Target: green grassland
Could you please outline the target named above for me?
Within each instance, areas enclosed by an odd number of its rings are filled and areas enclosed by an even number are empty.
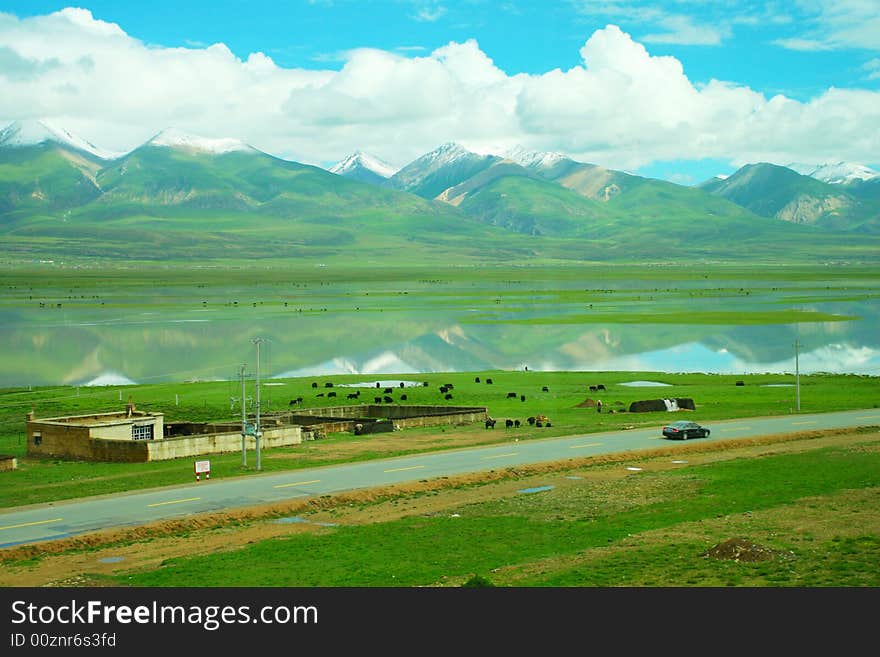
[[[521,440],[639,427],[661,427],[670,417],[666,412],[625,413],[632,401],[665,397],[694,398],[697,410],[687,416],[702,422],[731,418],[790,414],[795,406],[794,388],[769,384],[795,384],[793,375],[773,374],[747,376],[642,372],[537,372],[487,371],[483,372],[384,375],[380,378],[425,381],[430,385],[406,388],[407,404],[486,406],[493,417],[525,420],[529,415],[546,414],[554,425],[549,428],[522,427],[518,436]],[[81,462],[27,457],[23,416],[33,408],[38,418],[120,410],[129,398],[142,410],[165,413],[165,421],[239,421],[241,410],[230,401],[241,394],[238,381],[79,388],[68,386],[0,391],[0,453],[14,454],[19,460],[19,469],[0,475],[0,508],[188,482],[191,477],[192,458],[139,464]],[[437,427],[405,430],[402,435],[411,437],[413,444],[390,453],[374,449],[370,437],[341,433],[297,446],[267,450],[262,472],[289,470],[339,462],[339,457],[327,457],[335,445],[348,444],[347,461],[379,458],[446,448],[442,435],[453,430],[480,445],[508,440],[503,431],[487,432],[481,424],[464,427]],[[880,387],[876,376],[814,375],[800,377],[802,413],[876,407],[880,402]],[[262,389],[262,413],[288,409],[288,400],[301,396],[307,408],[346,404],[345,399],[321,397],[325,383],[371,382],[378,379],[356,374],[316,378],[276,379]],[[239,453],[212,456],[212,475],[215,479],[256,474],[253,464],[243,468]],[[627,387],[618,384],[644,380],[668,383],[666,388]],[[587,399],[601,398],[606,412],[596,413],[595,408],[578,406]],[[454,384],[454,399],[447,401],[437,389],[446,382]],[[359,402],[372,403],[371,389],[365,388]],[[509,391],[526,396],[526,401],[506,398]],[[604,384],[606,391],[590,392],[589,385]],[[253,395],[254,381],[247,381],[248,395]],[[425,437],[441,438],[425,445]]]
[[[880,554],[880,518],[876,512],[880,482],[880,457],[875,434],[853,444],[717,461],[608,479],[589,477],[591,469],[551,472],[539,478],[550,489],[530,494],[499,492],[488,501],[446,506],[441,512],[418,513],[418,499],[401,498],[396,501],[417,510],[391,521],[321,527],[209,555],[168,559],[155,569],[134,571],[108,578],[107,583],[128,586],[351,586],[366,587],[459,586],[477,577],[484,585],[529,587],[558,586],[777,587],[878,586],[880,577],[876,564]],[[760,559],[710,558],[710,549],[735,537],[760,548]]]

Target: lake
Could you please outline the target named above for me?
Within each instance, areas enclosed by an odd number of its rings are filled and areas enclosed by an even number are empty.
[[[875,276],[861,272],[844,275],[822,271],[788,273],[772,279],[752,270],[715,272],[620,269],[609,272],[574,267],[530,270],[414,272],[343,272],[311,271],[146,273],[22,272],[12,275],[0,301],[0,386],[91,385],[237,379],[242,365],[252,373],[256,363],[256,338],[261,338],[260,366],[262,378],[327,375],[347,373],[371,375],[494,370],[640,371],[732,373],[794,372],[796,341],[800,371],[880,375],[880,287]]]

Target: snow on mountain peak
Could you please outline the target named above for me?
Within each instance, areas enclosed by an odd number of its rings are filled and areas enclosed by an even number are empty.
[[[474,154],[469,151],[459,144],[455,142],[447,142],[425,155],[423,159],[431,161],[437,164],[447,164],[457,160]]]
[[[384,178],[390,178],[399,169],[376,157],[359,150],[336,164],[329,169],[330,172],[343,175],[360,167],[368,170]]]
[[[557,152],[549,152],[531,151],[527,150],[521,146],[518,145],[502,154],[507,159],[509,159],[526,168],[543,169],[551,167],[555,164],[562,160],[567,159],[565,155]]]
[[[113,159],[115,154],[100,149],[89,142],[45,120],[23,120],[13,122],[0,132],[0,146],[17,147],[38,145],[48,141],[64,145],[74,149],[88,153],[102,159]]]
[[[167,128],[151,139],[147,144],[155,146],[192,150],[214,154],[222,154],[237,151],[252,151],[257,150],[247,144],[235,138],[207,138],[189,134],[175,128]]]
[[[824,164],[812,165],[793,163],[786,166],[800,174],[806,175],[830,184],[846,184],[858,180],[869,180],[880,176],[880,173],[860,164],[844,162],[829,162]]]

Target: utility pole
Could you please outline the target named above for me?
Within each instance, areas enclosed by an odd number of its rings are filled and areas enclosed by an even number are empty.
[[[258,471],[261,470],[261,437],[260,414],[261,407],[260,394],[260,346],[264,340],[261,338],[256,338],[252,341],[256,344],[256,395],[255,418],[256,468]]]
[[[795,350],[795,359],[796,381],[796,410],[799,412],[801,408],[800,405],[800,394],[799,371],[799,356],[798,352],[799,348],[799,343],[796,339],[794,344]]]
[[[245,375],[245,365],[243,364],[240,370],[242,393],[241,397],[242,417],[241,442],[242,460],[242,466],[247,467],[246,444],[247,427],[246,406]]]

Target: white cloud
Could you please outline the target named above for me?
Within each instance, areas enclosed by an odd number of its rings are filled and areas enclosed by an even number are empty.
[[[798,26],[802,26],[803,33],[795,37],[776,41],[777,45],[797,50],[841,49],[856,48],[874,50],[880,50],[880,6],[876,0],[794,0],[792,7],[800,12]]]
[[[429,4],[418,7],[417,12],[411,17],[415,20],[422,22],[435,22],[447,13],[446,7],[430,3]]]
[[[644,42],[684,45],[720,45],[723,39],[729,35],[729,29],[711,26],[694,24],[691,18],[684,16],[670,16],[661,20],[660,25],[667,31],[659,33],[648,34],[643,37]]]
[[[874,164],[880,147],[880,92],[832,88],[804,103],[781,96],[769,98],[743,85],[715,80],[699,86],[691,82],[677,58],[652,56],[645,47],[613,24],[594,32],[580,50],[581,64],[565,71],[557,69],[538,74],[506,74],[475,41],[454,42],[418,57],[374,49],[349,50],[341,70],[284,69],[262,52],[238,59],[223,43],[203,48],[152,47],[125,34],[119,26],[97,20],[84,10],[67,11],[22,20],[0,13],[0,63],[10,63],[0,76],[0,116],[4,119],[48,118],[107,150],[129,150],[169,125],[207,137],[236,137],[270,153],[309,163],[330,164],[360,148],[390,162],[405,163],[446,141],[458,141],[475,150],[504,149],[519,145],[530,149],[559,151],[581,160],[630,171],[656,160],[711,158],[775,162],[844,160]]]
[[[863,64],[862,69],[868,72],[867,79],[880,79],[880,58],[875,58]]]

